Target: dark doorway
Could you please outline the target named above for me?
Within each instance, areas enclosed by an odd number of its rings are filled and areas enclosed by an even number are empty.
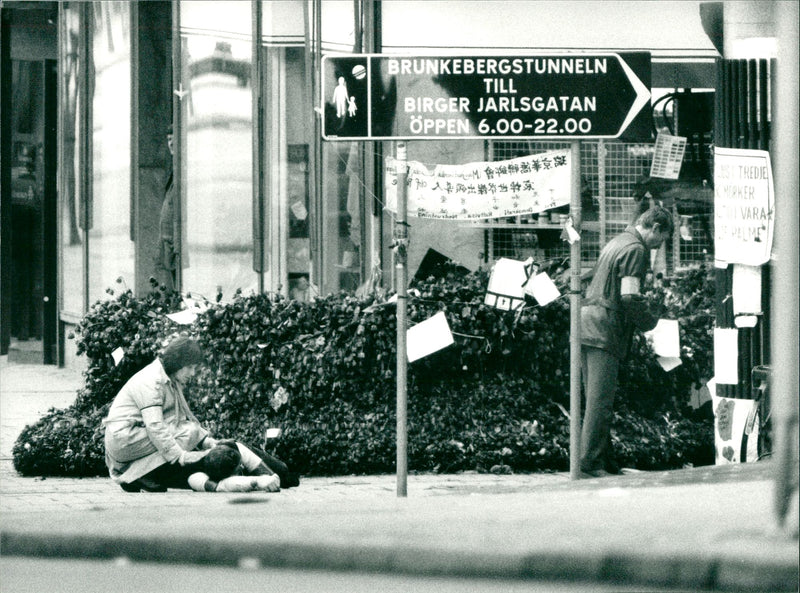
[[[51,59],[38,59],[37,52],[31,52],[32,60],[11,50],[16,32],[14,9],[3,15],[2,117],[3,129],[2,136],[4,171],[2,177],[2,287],[0,294],[2,301],[2,331],[0,351],[9,355],[9,361],[53,364],[57,363],[57,189],[57,62]],[[22,22],[30,22],[34,11],[22,11]]]

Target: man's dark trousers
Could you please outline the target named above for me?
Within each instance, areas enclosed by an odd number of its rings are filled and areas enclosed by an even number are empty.
[[[582,346],[582,370],[586,401],[586,409],[582,429],[581,443],[582,452],[580,470],[586,472],[601,469],[613,472],[616,468],[611,447],[610,431],[613,420],[613,410],[619,365],[619,360],[608,351],[598,348]]]

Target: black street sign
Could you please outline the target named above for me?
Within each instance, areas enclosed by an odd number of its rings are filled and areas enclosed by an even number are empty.
[[[340,54],[322,56],[322,135],[325,140],[456,139],[473,138],[524,139],[560,139],[564,140],[624,137],[638,141],[651,139],[652,127],[650,109],[650,54],[646,52],[580,53],[527,56],[409,56],[378,54]]]

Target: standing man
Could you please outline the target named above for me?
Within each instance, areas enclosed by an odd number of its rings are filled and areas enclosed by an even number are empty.
[[[649,209],[639,216],[635,223],[610,241],[601,252],[581,310],[582,369],[586,406],[582,430],[582,451],[580,467],[583,477],[600,477],[620,472],[613,458],[610,433],[619,366],[628,354],[633,330],[648,331],[656,326],[658,319],[641,293],[650,259],[650,251],[659,247],[671,236],[674,229],[672,214],[664,208],[657,206]]]
[[[171,158],[168,179],[165,186],[165,193],[160,214],[159,232],[160,240],[158,260],[158,267],[166,272],[166,285],[169,290],[175,290],[177,286],[177,262],[178,258],[174,242],[176,234],[175,229],[176,225],[174,204],[175,198],[175,192],[173,182],[173,170]],[[173,127],[170,125],[167,132],[167,145],[171,157],[174,155]]]

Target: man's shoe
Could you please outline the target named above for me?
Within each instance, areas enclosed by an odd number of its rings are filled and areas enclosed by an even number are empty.
[[[167,492],[167,488],[149,479],[143,477],[128,483],[121,483],[120,485],[125,492],[136,493],[141,491],[150,492]]]
[[[587,479],[607,477],[612,475],[612,474],[603,469],[598,469],[592,470],[581,471],[580,477],[583,479]]]
[[[162,493],[167,492],[167,487],[162,485],[155,481],[145,477],[137,479],[138,484],[141,488],[143,490],[147,492],[155,492]]]
[[[299,486],[299,474],[292,472],[288,472],[283,476],[281,478],[281,488],[288,488],[295,487]]]
[[[126,492],[131,493],[137,493],[141,491],[141,488],[137,485],[135,481],[132,483],[120,483],[121,488]]]

